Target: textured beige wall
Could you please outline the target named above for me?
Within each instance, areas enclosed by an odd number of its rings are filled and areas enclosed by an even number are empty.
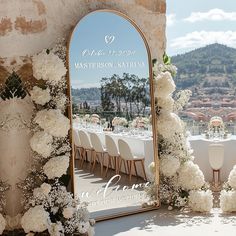
[[[144,33],[146,37],[152,53],[152,58],[161,58],[165,47],[165,15],[166,7],[165,0],[0,0],[0,57],[5,59],[0,61],[0,63],[6,63],[6,57],[9,64],[15,56],[18,64],[19,57],[24,56],[31,55],[40,51],[44,48],[48,47],[54,43],[56,39],[61,37],[68,38],[71,30],[76,23],[85,15],[89,12],[98,9],[104,9],[104,8],[117,10],[127,15],[134,20]]]

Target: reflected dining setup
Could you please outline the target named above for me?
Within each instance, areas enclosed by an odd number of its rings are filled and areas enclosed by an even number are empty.
[[[150,175],[148,167],[153,159],[153,140],[151,136],[151,132],[147,135],[141,134],[133,134],[130,132],[125,132],[117,133],[110,131],[101,131],[101,129],[90,129],[81,128],[78,124],[74,124],[73,133],[76,151],[75,154],[75,159],[80,161],[80,166],[82,169],[85,161],[89,162],[90,167],[90,171],[93,173],[98,164],[100,167],[100,171],[101,177],[107,176],[109,169],[114,170],[116,174],[123,173],[129,175],[130,182],[132,175],[139,176],[145,180],[147,180],[147,176],[151,176]],[[106,167],[105,174],[103,170]]]

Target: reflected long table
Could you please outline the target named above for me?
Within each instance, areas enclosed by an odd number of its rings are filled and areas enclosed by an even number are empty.
[[[236,166],[236,136],[234,135],[226,139],[217,139],[219,140],[205,139],[203,136],[199,135],[197,136],[193,136],[189,138],[189,140],[191,144],[191,146],[194,151],[193,155],[195,156],[194,163],[198,164],[204,175],[206,181],[212,181],[212,171],[211,167],[209,163],[208,150],[208,146],[211,144],[215,143],[219,143],[224,145],[224,163],[221,169],[220,175],[221,181],[227,181],[229,174],[232,169],[235,164]]]
[[[86,129],[75,126],[72,128],[78,132],[81,129],[85,131],[89,134],[90,133],[96,133],[99,137],[103,145],[105,146],[105,135],[108,135],[112,137],[118,148],[118,139],[122,139],[128,143],[130,147],[133,154],[137,156],[144,157],[145,161],[144,160],[146,175],[149,180],[152,175],[148,167],[153,160],[154,160],[153,139],[154,138],[137,135],[131,135],[124,133],[116,133],[112,132],[100,131],[90,129]],[[137,165],[137,171],[139,176],[143,176],[142,168],[138,163]]]

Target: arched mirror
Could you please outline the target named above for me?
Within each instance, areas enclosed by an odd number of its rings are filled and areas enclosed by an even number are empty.
[[[81,19],[73,30],[69,45],[69,72],[72,101],[72,116],[74,155],[74,193],[83,201],[87,201],[89,210],[95,219],[103,219],[109,216],[113,217],[146,210],[142,205],[148,201],[145,190],[153,177],[148,167],[157,158],[155,148],[156,144],[155,125],[155,117],[153,97],[151,64],[149,48],[143,35],[136,25],[126,17],[116,11],[94,11]]]

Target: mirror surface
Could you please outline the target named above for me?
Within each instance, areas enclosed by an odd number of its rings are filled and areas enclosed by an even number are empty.
[[[72,100],[73,126],[73,140],[75,153],[74,160],[75,166],[74,173],[75,193],[81,200],[89,203],[88,208],[93,217],[99,217],[116,214],[122,214],[128,211],[135,211],[141,208],[143,203],[148,201],[144,188],[150,184],[152,176],[148,167],[154,160],[152,118],[150,83],[151,79],[150,58],[143,38],[137,28],[127,19],[117,13],[106,11],[95,11],[84,17],[76,26],[72,34],[69,46],[69,66]]]

